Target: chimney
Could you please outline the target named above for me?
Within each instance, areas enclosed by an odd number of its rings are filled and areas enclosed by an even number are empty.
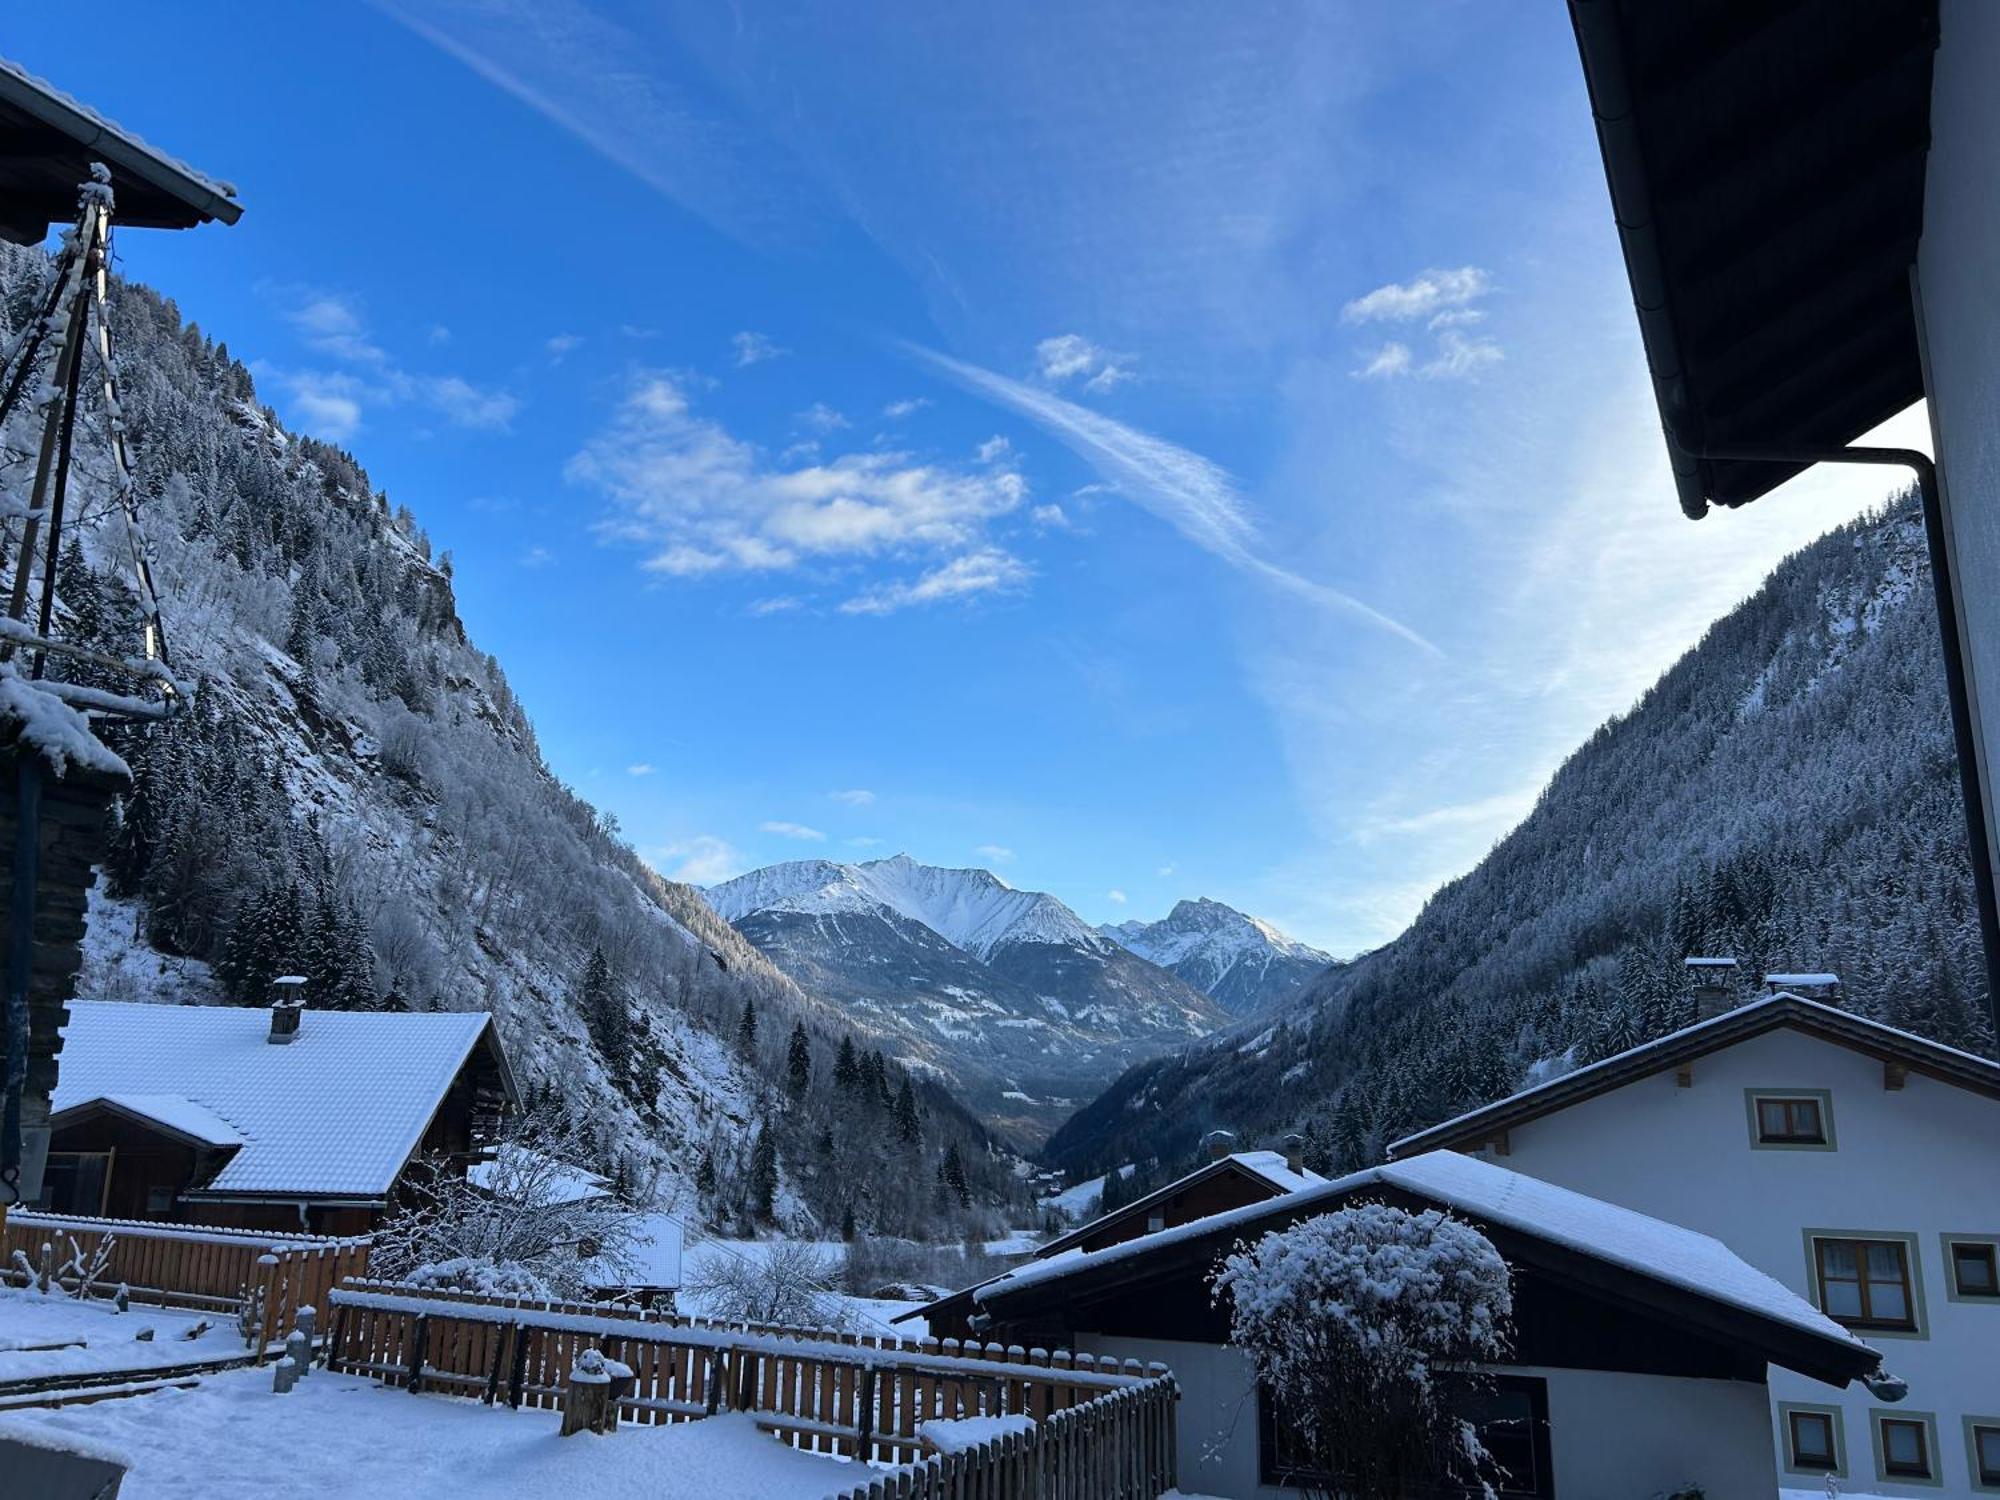
[[[1788,993],[1804,998],[1838,1004],[1841,992],[1841,982],[1837,973],[1827,972],[1808,973],[1768,973],[1763,977],[1768,994]]]
[[[1235,1151],[1236,1137],[1230,1132],[1218,1129],[1212,1131],[1204,1138],[1208,1159],[1212,1161],[1221,1161]]]
[[[288,1044],[296,1038],[306,1001],[305,988],[307,981],[304,976],[289,975],[274,979],[271,984],[270,1021],[267,1041],[274,1045]]]
[[[1692,956],[1684,959],[1684,967],[1691,981],[1697,1021],[1706,1021],[1735,1008],[1739,1002],[1737,961],[1732,957],[1710,957]]]
[[[1306,1143],[1305,1137],[1298,1133],[1292,1133],[1285,1136],[1281,1142],[1287,1167],[1293,1174],[1302,1174],[1304,1170],[1304,1154]]]

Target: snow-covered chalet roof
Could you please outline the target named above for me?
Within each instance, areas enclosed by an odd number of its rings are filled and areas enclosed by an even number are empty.
[[[486,1013],[371,1013],[307,1011],[292,1042],[269,1043],[269,1011],[259,1008],[155,1005],[72,1001],[51,1108],[56,1113],[110,1100],[186,1134],[232,1135],[240,1144],[202,1193],[375,1200],[386,1194],[413,1154],[457,1074],[483,1040],[497,1051]]]
[[[540,1197],[550,1203],[566,1204],[608,1197],[613,1185],[605,1178],[509,1142],[498,1147],[497,1160],[475,1162],[467,1168],[466,1177],[477,1188],[488,1189],[509,1179],[531,1178],[536,1185]]]
[[[204,1146],[215,1148],[238,1148],[244,1143],[242,1135],[228,1122],[207,1108],[181,1095],[124,1093],[100,1095],[61,1106],[60,1114],[81,1113],[102,1107],[139,1119]]]
[[[1795,1355],[1800,1346],[1813,1351],[1811,1364],[1838,1363],[1857,1375],[1879,1361],[1874,1350],[1775,1279],[1754,1268],[1714,1237],[1455,1152],[1438,1151],[1356,1172],[1273,1200],[1211,1216],[1093,1251],[1072,1249],[1050,1258],[1028,1262],[972,1290],[973,1301],[1010,1316],[1049,1297],[1069,1301],[1089,1288],[1147,1274],[1149,1259],[1164,1268],[1224,1253],[1240,1241],[1330,1211],[1373,1189],[1395,1189],[1451,1210],[1497,1231],[1502,1229],[1746,1316],[1754,1326],[1781,1330]]]
[[[1407,1136],[1387,1147],[1392,1159],[1436,1149],[1475,1147],[1512,1127],[1776,1029],[1793,1029],[1993,1098],[2000,1098],[2000,1064],[1883,1024],[1828,1003],[1783,991],[1728,1011]]]

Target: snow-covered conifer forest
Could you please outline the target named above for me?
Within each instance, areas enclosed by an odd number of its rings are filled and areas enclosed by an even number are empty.
[[[1016,1190],[1010,1164],[948,1094],[909,1074],[773,967],[689,888],[659,878],[584,800],[552,774],[499,664],[468,639],[455,611],[451,573],[407,508],[392,504],[346,451],[284,430],[259,400],[248,370],[147,287],[122,283],[111,299],[120,379],[175,666],[199,685],[187,712],[159,729],[105,728],[137,777],[94,908],[81,992],[95,998],[262,1004],[277,973],[304,973],[315,1006],[492,1010],[524,1088],[581,1115],[598,1171],[631,1193],[648,1192],[722,1228],[855,1226],[888,1234],[951,1235],[981,1227]],[[106,488],[101,409],[85,407],[59,584],[65,636],[130,656],[138,634]],[[0,304],[9,335],[37,305],[49,265],[41,251],[0,246]],[[25,426],[8,431],[0,486],[24,487],[34,444]]]

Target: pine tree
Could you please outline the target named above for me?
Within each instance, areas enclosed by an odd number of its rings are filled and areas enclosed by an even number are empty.
[[[695,1177],[696,1192],[705,1200],[711,1199],[716,1192],[718,1177],[712,1149],[704,1148],[700,1158]]]
[[[860,1066],[851,1036],[842,1035],[833,1072],[833,1080],[836,1091],[845,1098],[853,1098],[858,1094],[861,1081]]]
[[[802,1097],[810,1087],[812,1070],[810,1045],[802,1022],[795,1022],[789,1038],[787,1052],[787,1083],[794,1098]]]
[[[759,1127],[753,1146],[749,1188],[752,1213],[760,1220],[769,1221],[773,1216],[778,1180],[776,1145],[768,1122]]]
[[[961,1208],[970,1207],[970,1191],[964,1164],[955,1140],[948,1145],[941,1167],[942,1180]]]
[[[912,1083],[906,1073],[903,1078],[895,1103],[895,1125],[898,1139],[905,1144],[915,1145],[921,1138],[921,1119]]]
[[[739,1055],[747,1061],[754,1058],[758,1028],[758,1019],[754,999],[746,997],[739,1019],[736,1036],[736,1045]]]

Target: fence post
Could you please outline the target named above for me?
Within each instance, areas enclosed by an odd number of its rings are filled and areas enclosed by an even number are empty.
[[[482,1396],[482,1403],[491,1406],[495,1402],[499,1387],[502,1369],[517,1333],[517,1325],[509,1324],[503,1334],[494,1340],[494,1350],[486,1384]]]
[[[423,1381],[423,1368],[427,1349],[429,1322],[428,1314],[420,1314],[416,1317],[412,1334],[407,1380],[407,1387],[413,1394],[421,1392]]]
[[[723,1362],[723,1351],[719,1348],[712,1348],[708,1356],[706,1390],[706,1414],[712,1416],[719,1412],[725,1377]]]
[[[857,1462],[864,1463],[870,1462],[870,1450],[873,1438],[877,1369],[872,1363],[862,1367],[859,1395]]]
[[[528,1341],[523,1325],[518,1320],[511,1324],[512,1336],[512,1365],[509,1381],[509,1405],[516,1410],[521,1406],[524,1394]]]

